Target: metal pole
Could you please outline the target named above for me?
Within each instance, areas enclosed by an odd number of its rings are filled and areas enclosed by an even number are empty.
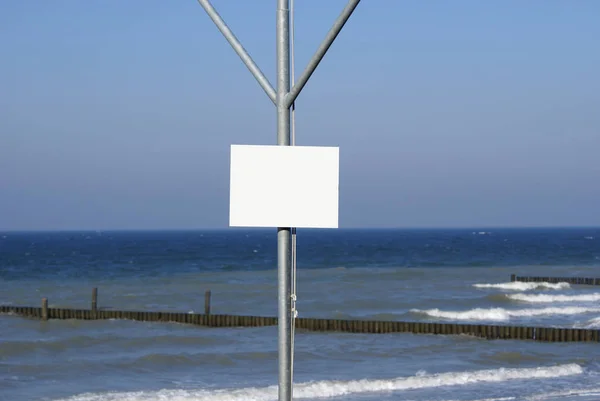
[[[290,0],[277,0],[276,37],[277,67],[277,86],[275,90],[244,48],[213,7],[209,0],[197,0],[239,56],[277,108],[277,145],[284,146],[290,146],[290,108],[331,45],[358,4],[361,0],[350,0],[317,50],[299,79],[291,90],[290,85]],[[291,325],[291,270],[291,227],[278,227],[277,231],[278,257],[278,341],[279,363],[279,401],[291,401],[291,338],[292,334]],[[282,193],[279,201],[284,203],[290,194]],[[285,165],[272,167],[286,169]]]
[[[199,4],[201,5],[223,35],[247,67],[271,100],[275,103],[276,101],[276,94],[274,89],[266,77],[260,69],[255,63],[251,57],[212,5],[209,0],[198,0]]]
[[[287,96],[286,103],[287,107],[290,107],[304,87],[315,70],[351,15],[360,2],[360,0],[349,0],[348,3],[336,20],[328,33],[308,64],[289,94]]]
[[[291,228],[278,227],[277,231],[278,251],[278,342],[279,364],[279,401],[291,401],[291,328],[290,323],[291,305],[290,301],[291,289]],[[290,42],[289,19],[289,0],[277,0],[276,36],[277,70],[277,144],[281,146],[290,146],[290,106],[286,104],[286,98],[290,89]],[[283,193],[279,202],[285,202],[288,194]],[[286,166],[274,166],[274,168],[286,168]]]

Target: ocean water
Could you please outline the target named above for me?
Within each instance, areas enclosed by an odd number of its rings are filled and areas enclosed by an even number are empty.
[[[386,319],[503,324],[529,324],[571,327],[600,327],[600,287],[537,283],[510,283],[510,274],[528,275],[600,277],[600,229],[469,230],[298,230],[298,309],[301,317],[314,317]],[[51,400],[74,401],[192,401],[275,400],[277,396],[277,327],[249,328],[205,328],[178,324],[123,321],[38,321],[5,315],[0,317],[0,400],[13,401]],[[89,307],[92,287],[98,287],[100,308],[203,312],[205,290],[212,290],[212,313],[267,315],[277,314],[276,230],[232,230],[217,231],[157,232],[110,232],[0,233],[0,304],[35,306],[46,296],[51,307]],[[294,398],[309,400],[595,400],[600,399],[600,345],[580,343],[549,344],[506,340],[491,341],[463,336],[414,335],[409,333],[372,335],[296,332]]]

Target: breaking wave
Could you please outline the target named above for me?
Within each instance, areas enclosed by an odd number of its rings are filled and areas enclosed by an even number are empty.
[[[475,384],[476,383],[495,383],[513,380],[534,379],[545,379],[583,374],[583,368],[576,364],[567,364],[550,367],[495,369],[461,372],[452,372],[436,374],[418,373],[414,376],[382,380],[365,379],[350,381],[319,381],[294,385],[294,398],[302,399],[338,397],[350,394],[406,390]],[[265,401],[277,400],[277,386],[270,386],[261,388],[249,388],[218,390],[170,390],[93,394],[83,394],[64,399],[62,401],[160,401],[164,400],[181,401]]]
[[[519,293],[517,294],[508,294],[507,298],[513,300],[531,303],[541,303],[564,302],[593,302],[600,301],[600,293],[585,294],[577,295],[561,295],[539,294],[527,294]]]
[[[554,290],[569,289],[571,284],[564,282],[557,283],[541,282],[506,282],[508,283],[484,284],[473,284],[474,287],[479,288],[490,288],[508,290],[524,291],[538,289],[556,289]]]
[[[509,310],[502,308],[492,308],[486,309],[482,308],[478,308],[465,311],[443,311],[436,308],[427,310],[412,309],[411,312],[438,318],[457,320],[479,320],[506,321],[513,317],[528,317],[550,315],[571,315],[595,312],[600,312],[600,308],[572,307],[549,307],[547,308]]]
[[[578,389],[543,393],[519,397],[520,398],[515,397],[489,398],[477,400],[475,401],[509,401],[516,400],[539,401],[547,400],[552,399],[557,399],[564,400],[565,398],[572,399],[572,397],[579,397],[600,396],[600,388],[592,388],[588,389]],[[460,401],[458,400],[447,400],[450,401]]]
[[[596,317],[598,318],[594,318],[588,321],[587,324],[583,327],[592,329],[599,328],[600,328],[600,317]]]

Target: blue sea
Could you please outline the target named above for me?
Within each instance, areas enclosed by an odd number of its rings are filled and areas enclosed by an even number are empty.
[[[476,229],[452,230],[298,230],[298,309],[300,317],[429,321],[600,328],[600,287],[542,283],[510,283],[510,275],[600,277],[600,229]],[[264,401],[277,399],[277,328],[208,328],[178,324],[113,320],[101,321],[52,320],[45,322],[3,314],[0,318],[0,400],[11,401],[199,401]],[[212,290],[212,313],[277,316],[276,230],[229,229],[216,231],[121,231],[0,233],[0,304],[38,306],[44,296],[52,307],[89,308],[92,288],[98,287],[99,308],[191,312],[204,312],[204,291]],[[393,334],[314,333],[298,331],[295,338],[294,395],[297,400],[474,400],[600,400],[600,344],[489,340],[460,336]]]

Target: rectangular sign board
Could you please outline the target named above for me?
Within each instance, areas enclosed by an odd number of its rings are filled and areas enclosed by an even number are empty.
[[[309,228],[338,228],[339,178],[339,147],[284,146],[231,145],[230,174],[230,227],[286,227]]]

